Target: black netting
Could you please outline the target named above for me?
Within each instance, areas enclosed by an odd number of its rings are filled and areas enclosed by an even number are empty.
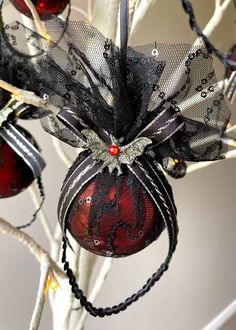
[[[81,121],[94,129],[101,128],[117,137],[123,136],[126,142],[132,141],[139,132],[143,128],[164,109],[171,107],[181,114],[184,124],[182,128],[168,140],[158,145],[154,150],[157,157],[170,157],[185,160],[197,161],[218,159],[225,151],[221,142],[221,137],[229,119],[230,114],[224,102],[223,95],[217,84],[212,64],[212,58],[204,48],[186,45],[151,44],[132,48],[128,46],[127,61],[121,58],[119,48],[86,22],[70,22],[60,42],[56,44],[65,28],[64,23],[58,19],[47,23],[48,32],[51,38],[47,51],[37,59],[35,79],[39,82],[40,94],[49,94],[49,100],[60,108],[64,107],[73,108]],[[73,145],[77,143],[75,136],[70,134],[62,125],[55,116],[51,115],[43,121],[43,125],[46,130]],[[18,30],[8,29],[10,42],[14,39],[15,47],[19,50],[23,51],[27,44],[22,38],[26,29],[18,23]],[[32,48],[36,42],[41,42],[36,34],[27,30],[27,40]]]
[[[16,87],[24,90],[33,91],[38,95],[40,95],[40,87],[37,83],[36,70],[35,65],[25,49],[25,53],[18,53],[15,47],[17,43],[17,37],[10,33],[8,34],[1,33],[0,36],[0,79],[9,83]],[[48,115],[47,111],[43,109],[37,109],[31,105],[27,110],[21,117],[23,119],[37,119]],[[0,107],[2,108],[7,102],[11,97],[10,93],[0,88]],[[15,31],[20,28],[20,23],[14,23],[14,24],[6,26],[6,33],[8,30]]]

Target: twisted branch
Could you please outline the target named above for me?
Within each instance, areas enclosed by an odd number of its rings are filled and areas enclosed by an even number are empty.
[[[45,250],[29,235],[21,230],[17,229],[7,221],[0,217],[0,233],[9,235],[10,236],[17,239],[20,242],[24,244],[35,257],[38,262],[40,263],[44,262],[45,258],[49,258],[48,259],[50,266],[58,277],[62,279],[66,278],[66,276],[63,270],[56,264]]]

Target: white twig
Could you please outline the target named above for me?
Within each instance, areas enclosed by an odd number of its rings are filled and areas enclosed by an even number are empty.
[[[13,94],[16,99],[26,104],[29,104],[39,108],[43,108],[54,113],[57,113],[60,109],[52,104],[46,101],[38,96],[33,92],[21,89],[14,86],[0,79],[0,88],[2,88]]]
[[[62,239],[62,231],[60,226],[58,222],[56,225],[55,233],[54,234],[54,238],[53,242],[54,242],[51,246],[51,250],[50,254],[53,260],[56,260],[54,261],[59,262],[60,252],[60,246]]]
[[[52,243],[54,239],[52,229],[47,218],[47,216],[44,209],[42,208],[41,208],[37,215],[40,219],[42,226],[48,239],[50,243]],[[33,182],[33,183],[29,188],[28,190],[30,194],[32,200],[35,207],[38,209],[40,205],[41,200],[40,202],[38,195],[37,194],[37,186],[36,182]]]
[[[77,276],[79,284],[79,286],[83,291],[86,296],[88,292],[88,288],[90,277],[91,279],[92,270],[96,261],[96,255],[93,254],[82,248],[80,250],[80,256],[78,262],[78,271]],[[71,324],[70,322],[71,329],[75,329],[80,319],[82,313],[82,309],[77,311],[72,311],[71,316]]]
[[[221,21],[223,17],[226,10],[230,4],[232,0],[215,0],[215,9],[213,15],[203,30],[203,33],[208,37],[210,37],[214,31],[215,29]],[[197,39],[194,44],[195,45],[203,44],[201,38],[197,38]]]
[[[187,167],[187,173],[191,173],[197,170],[199,170],[214,164],[219,162],[223,160],[215,160],[217,161],[212,161],[200,162],[192,164]],[[236,150],[230,150],[232,151],[228,151],[225,155],[225,159],[231,159],[236,158]]]
[[[74,329],[70,326],[71,322],[71,317],[72,309],[75,298],[72,292],[71,293],[71,288],[69,284],[68,279],[64,280],[60,280],[58,290],[54,293],[49,296],[55,296],[51,299],[52,303],[53,323],[53,329],[56,330],[60,329],[63,330]],[[70,266],[73,270],[76,277],[76,275],[79,255],[79,251],[80,247],[76,243],[73,247],[74,252],[69,249],[67,251],[67,257],[70,262]]]
[[[120,1],[118,0],[96,0],[95,3],[95,9],[92,21],[91,24],[98,28],[100,32],[108,38],[113,40],[114,41],[115,41],[117,29],[117,20],[119,9],[119,5]]]
[[[46,255],[47,255],[51,265],[51,267],[60,278],[66,278],[66,277],[65,273],[61,270],[51,258],[45,250],[30,236],[21,230],[18,229],[2,218],[0,216],[0,233],[6,234],[12,237],[17,239],[17,240],[25,245],[35,257],[37,261],[41,263],[41,259]]]
[[[45,302],[45,289],[50,269],[50,261],[47,255],[43,255],[41,259],[41,264],[40,268],[41,272],[39,286],[36,301],[34,310],[31,321],[29,330],[38,330]]]
[[[38,33],[47,39],[48,39],[49,35],[48,37],[47,31],[45,27],[43,22],[41,20],[38,13],[37,12],[34,5],[31,0],[24,0],[25,3],[29,9],[31,13],[35,23],[35,25],[38,31]]]
[[[112,259],[110,258],[106,258],[104,262],[96,279],[96,281],[94,285],[88,300],[92,303],[96,300],[97,296],[101,290],[102,287],[107,276],[109,271],[110,271],[112,263]],[[80,318],[76,328],[74,329],[77,330],[82,330],[88,314],[86,310],[83,310],[83,311]]]
[[[210,330],[223,329],[225,324],[235,315],[236,311],[236,300],[235,300],[229,305],[218,315],[208,324],[202,329],[204,330]]]
[[[73,5],[72,4],[71,9],[77,12],[83,16],[85,18],[87,19],[85,20],[89,20],[89,14],[85,11],[77,6]]]
[[[88,284],[90,275],[92,271],[92,269],[95,263],[97,256],[82,248],[81,249],[81,250],[79,262],[79,273],[78,271],[79,279],[79,285],[84,292],[87,292],[88,288]]]
[[[228,134],[234,131],[236,131],[236,124],[234,125],[231,127],[230,127],[226,130],[226,134]]]
[[[72,164],[74,160],[67,154],[63,147],[63,142],[55,137],[52,137],[53,144],[58,155],[58,156],[64,164],[68,167],[70,167]]]
[[[129,35],[130,37],[131,26],[132,28],[134,14],[138,7],[138,0],[132,0],[129,7]]]
[[[136,33],[138,29],[140,24],[144,18],[144,17],[151,6],[155,4],[156,0],[142,0],[138,2],[135,8],[134,17],[133,15],[133,20],[130,32],[130,39]]]
[[[87,6],[88,18],[89,22],[91,22],[93,17],[93,9],[92,0],[87,0]]]

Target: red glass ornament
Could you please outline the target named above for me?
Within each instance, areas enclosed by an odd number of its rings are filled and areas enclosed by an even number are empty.
[[[137,180],[131,189],[129,183],[130,179],[124,178],[118,193],[116,183],[107,192],[103,192],[102,201],[93,200],[93,196],[96,178],[86,185],[82,192],[77,195],[73,202],[68,218],[68,223],[67,228],[71,234],[81,246],[93,253],[104,256],[121,257],[133,254],[143,249],[159,236],[163,229],[163,225],[156,213],[154,206],[150,198],[139,182]],[[138,205],[134,205],[132,189],[136,189],[135,190],[135,195],[138,190]],[[94,217],[91,218],[91,209],[95,203],[96,209]],[[117,227],[112,237],[112,249],[110,248],[111,234],[114,227]],[[116,201],[117,194],[119,194],[119,199]]]
[[[34,179],[32,171],[22,158],[0,137],[0,198],[4,198],[13,196],[19,193],[26,188],[32,183]]]
[[[50,15],[60,15],[69,3],[69,0],[32,0],[33,5],[34,4],[37,11],[39,15],[42,20],[46,20],[50,18]],[[25,3],[24,0],[10,0],[17,10],[18,10],[23,14],[29,17],[32,17],[31,13],[29,9]]]
[[[108,152],[111,156],[115,156],[118,155],[119,151],[119,147],[115,145],[110,145],[112,146],[109,146],[107,150]]]

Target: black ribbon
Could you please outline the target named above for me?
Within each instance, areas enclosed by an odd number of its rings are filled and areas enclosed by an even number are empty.
[[[34,178],[38,178],[41,174],[46,165],[45,161],[44,160],[39,152],[24,136],[14,125],[10,124],[6,124],[3,128],[0,129],[0,135],[11,147],[20,157],[24,159],[24,160],[31,169],[33,173]]]
[[[125,59],[127,55],[128,34],[129,15],[128,14],[128,1],[126,0],[121,0],[120,3],[120,41],[121,57]]]
[[[8,103],[0,112],[2,119],[0,125],[0,135],[13,150],[25,161],[32,171],[34,178],[40,177],[41,173],[45,167],[46,164],[40,153],[36,148],[15,126],[13,120],[21,115],[25,111],[30,107],[25,104],[14,99],[11,99]]]
[[[180,113],[181,112],[177,112],[171,107],[167,109],[163,109],[152,122],[147,125],[137,136],[138,137],[147,137],[151,139],[152,139],[153,143],[155,146],[160,144],[170,138],[179,130],[183,127],[184,123],[183,119]]]
[[[102,167],[102,162],[98,163],[97,161],[93,160],[92,155],[90,155],[80,164],[76,168],[64,183],[61,193],[58,205],[58,217],[63,233],[65,232],[66,216],[71,204],[76,196],[83,187],[88,182],[93,178],[101,171]]]

